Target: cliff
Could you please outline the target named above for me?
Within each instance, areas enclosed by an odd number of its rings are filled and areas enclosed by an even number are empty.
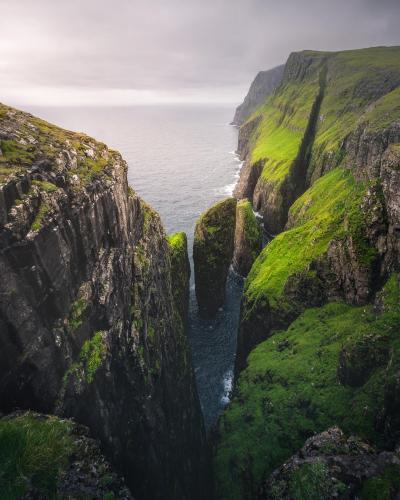
[[[266,230],[277,235],[258,256],[246,280],[242,302],[235,371],[235,385],[232,400],[219,422],[214,457],[218,498],[244,499],[257,497],[262,481],[302,446],[307,438],[337,424],[347,434],[356,434],[383,449],[393,450],[400,436],[398,416],[399,360],[400,347],[397,336],[400,319],[399,271],[400,267],[400,86],[400,47],[378,48],[332,53],[306,51],[292,54],[288,60],[281,85],[239,130],[239,149],[246,162],[235,194],[239,199],[244,194],[252,200],[254,208],[262,213]]]
[[[94,437],[99,439],[107,455],[126,478],[135,498],[207,498],[206,450],[202,420],[186,338],[171,286],[171,260],[169,248],[158,215],[127,186],[127,165],[118,153],[84,135],[65,131],[28,114],[0,105],[0,266],[2,278],[0,286],[0,411],[9,412],[15,408],[28,409],[70,417],[89,427]]]
[[[251,115],[281,83],[283,77],[284,65],[280,65],[269,70],[259,72],[252,83],[246,96],[242,104],[237,107],[232,124],[239,126],[243,124]]]
[[[200,314],[206,317],[215,315],[217,311],[223,304],[225,300],[225,292],[227,276],[233,255],[234,236],[236,212],[236,200],[232,198],[227,198],[208,209],[197,221],[195,229],[193,251],[196,296]]]

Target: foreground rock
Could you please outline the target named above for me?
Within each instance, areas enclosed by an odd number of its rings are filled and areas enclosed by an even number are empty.
[[[30,412],[24,413],[20,412],[3,417],[0,421],[0,448],[1,452],[0,489],[2,498],[40,499],[49,498],[84,498],[90,500],[101,499],[132,500],[132,497],[122,478],[117,475],[100,450],[99,443],[91,438],[87,427],[77,424],[71,420]]]
[[[90,428],[92,435],[100,440],[107,455],[125,477],[136,498],[207,498],[206,450],[202,419],[186,339],[171,287],[171,263],[168,246],[159,216],[134,193],[127,183],[127,165],[118,153],[88,137],[60,129],[30,115],[0,105],[0,146],[3,154],[0,159],[0,346],[0,411],[8,412],[17,407],[72,417]]]
[[[233,266],[236,272],[245,277],[249,272],[255,260],[259,254],[262,248],[262,230],[260,224],[253,211],[251,203],[246,198],[238,202],[236,210],[236,220],[234,242]]]
[[[213,316],[224,303],[226,282],[233,254],[236,211],[236,199],[228,198],[216,204],[204,213],[196,223],[193,250],[196,293],[200,314],[204,316]]]
[[[336,426],[322,433],[308,439],[302,449],[278,469],[273,472],[263,487],[258,498],[275,500],[310,499],[326,500],[334,498],[347,499],[353,499],[357,498],[368,499],[372,498],[391,499],[397,498],[400,493],[400,455],[394,452],[378,451],[373,447],[357,438],[353,437],[346,438],[342,431]]]

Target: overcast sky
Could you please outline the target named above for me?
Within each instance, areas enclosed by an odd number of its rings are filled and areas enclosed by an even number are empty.
[[[0,101],[14,105],[51,104],[121,104],[159,102],[240,102],[256,72],[285,62],[290,52],[305,49],[333,50],[381,45],[400,45],[400,0],[0,0]]]

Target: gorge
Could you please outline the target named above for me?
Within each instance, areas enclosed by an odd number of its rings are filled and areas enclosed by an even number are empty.
[[[243,163],[232,197],[233,164],[225,191],[214,192],[208,208],[202,203],[195,232],[166,235],[158,214],[128,184],[129,170],[120,154],[86,135],[64,130],[2,104],[0,108],[0,263],[3,276],[0,285],[0,411],[6,414],[0,421],[0,448],[6,455],[21,428],[44,432],[49,424],[68,450],[48,481],[15,482],[16,470],[10,468],[0,478],[11,499],[27,494],[62,495],[66,488],[62,478],[76,467],[71,459],[77,432],[96,439],[95,463],[106,464],[90,486],[92,498],[183,499],[219,499],[394,498],[400,489],[400,396],[400,282],[400,47],[381,47],[343,52],[292,52],[285,66],[258,75],[233,122],[239,126],[238,154]],[[234,362],[234,385],[229,404],[220,415],[228,399],[221,391],[224,376],[232,372]],[[207,342],[220,353],[221,359],[202,347]],[[189,276],[192,244],[195,275]],[[201,316],[194,303],[194,279]],[[263,227],[273,239],[265,246]],[[372,496],[378,487],[386,496]]]

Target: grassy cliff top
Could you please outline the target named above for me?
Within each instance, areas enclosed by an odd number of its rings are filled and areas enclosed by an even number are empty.
[[[45,161],[47,165],[36,168],[39,173],[43,167],[47,173],[65,174],[76,184],[86,185],[94,179],[110,174],[110,165],[116,154],[107,148],[103,143],[99,142],[84,134],[68,131],[49,123],[30,114],[12,108],[0,103],[0,184],[5,183],[13,177],[23,174],[33,166]]]
[[[301,51],[291,54],[286,65],[283,82],[258,110],[250,117],[249,121],[261,116],[261,120],[252,134],[250,141],[250,158],[253,163],[265,159],[263,178],[279,186],[289,174],[298,154],[317,95],[322,91],[323,97],[319,113],[314,145],[314,162],[323,155],[334,155],[340,148],[344,138],[356,129],[361,123],[373,130],[382,130],[399,118],[400,98],[400,47],[376,47],[374,48],[334,52]],[[337,156],[336,165],[340,164],[344,157]],[[324,71],[324,79],[320,78]]]

